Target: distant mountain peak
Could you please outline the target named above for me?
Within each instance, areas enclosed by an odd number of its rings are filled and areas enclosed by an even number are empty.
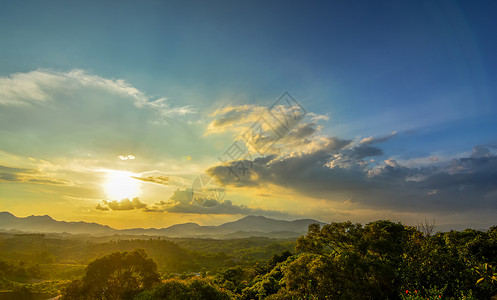
[[[227,223],[243,222],[247,222],[262,221],[268,220],[269,218],[262,216],[261,216],[250,215],[246,216],[237,220],[230,222]]]
[[[48,215],[31,215],[26,218],[35,219],[42,220],[46,220],[50,221],[51,220],[55,220]]]
[[[246,216],[238,220],[238,221],[247,219],[251,220],[249,219],[271,219],[264,216],[249,215],[247,216]]]
[[[0,212],[0,229],[7,230],[17,230],[27,232],[60,233],[66,232],[72,234],[82,234],[111,235],[115,234],[134,235],[140,235],[182,237],[194,236],[199,237],[232,238],[236,236],[274,236],[295,237],[305,234],[309,225],[313,223],[324,224],[313,219],[304,219],[292,221],[282,220],[278,220],[262,216],[249,215],[235,221],[226,223],[216,226],[203,226],[192,222],[177,224],[162,229],[152,228],[147,229],[139,228],[135,228],[119,230],[107,226],[96,223],[90,223],[82,221],[76,222],[57,221],[53,219],[48,215],[38,216],[33,215],[25,218],[19,218],[8,212]]]
[[[187,223],[176,224],[169,227],[168,228],[184,227],[187,228],[185,227],[193,228],[200,227],[200,225],[196,223],[191,222],[187,222]]]

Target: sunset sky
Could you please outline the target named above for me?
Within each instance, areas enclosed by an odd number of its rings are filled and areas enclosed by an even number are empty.
[[[361,223],[384,218],[412,224],[428,219],[442,225],[487,226],[497,221],[497,22],[495,1],[428,1],[324,1],[320,2],[258,1],[9,1],[1,4],[0,15],[0,210],[23,216],[48,214],[56,220],[97,222],[118,228],[161,227],[187,222],[214,225],[255,214],[280,219],[314,218],[326,222],[350,220]],[[226,159],[235,142],[249,155]],[[275,119],[293,116],[283,132]],[[272,140],[264,150],[255,147],[253,141]],[[216,190],[201,188],[208,180]],[[194,198],[205,192],[206,198]]]

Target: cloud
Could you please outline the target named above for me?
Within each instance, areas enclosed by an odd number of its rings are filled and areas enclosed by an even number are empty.
[[[343,199],[358,207],[374,209],[390,209],[403,212],[422,211],[463,211],[469,209],[497,209],[497,175],[496,156],[485,146],[476,146],[470,156],[455,159],[448,163],[432,158],[427,159],[419,158],[426,162],[419,167],[404,165],[394,159],[385,157],[383,149],[376,146],[398,136],[396,131],[384,136],[371,136],[362,139],[358,142],[322,135],[317,121],[322,118],[308,114],[294,122],[289,130],[281,132],[282,122],[273,121],[266,111],[257,111],[255,106],[227,107],[215,112],[209,130],[218,132],[227,131],[238,133],[237,141],[243,142],[250,153],[257,155],[228,159],[218,165],[208,168],[206,172],[220,183],[233,187],[246,188],[267,188],[274,185],[293,191],[303,196],[317,198],[339,203]],[[288,118],[292,109],[284,108],[282,115]],[[270,145],[262,151],[255,151],[261,145]]]
[[[112,211],[141,210],[145,212],[189,213],[196,214],[203,214],[252,215],[263,215],[277,217],[288,216],[285,212],[274,210],[267,210],[260,208],[254,208],[243,205],[234,205],[231,200],[218,201],[214,199],[206,199],[200,204],[192,198],[192,190],[176,190],[168,201],[161,201],[150,206],[140,201],[138,197],[131,199],[124,199],[120,201],[112,201],[104,200],[95,207],[96,210],[103,211]]]
[[[115,201],[117,200],[111,201],[103,200],[102,203],[97,205],[96,209],[102,211],[108,211],[110,210],[115,211],[119,211],[141,209],[146,209],[148,205],[142,202],[141,202],[139,198],[137,197],[131,200],[127,199],[124,199],[120,201]]]
[[[378,143],[382,143],[387,141],[393,138],[397,135],[397,131],[393,131],[391,134],[379,137],[374,137],[372,136],[364,138],[360,141],[361,146],[362,145],[369,145]]]
[[[309,137],[315,133],[317,129],[317,124],[313,122],[311,123],[305,123],[297,125],[293,130],[288,133],[288,137],[292,138],[293,139],[301,140]]]
[[[9,167],[1,165],[0,166],[0,180],[5,181],[15,182],[16,181],[22,181],[22,174],[26,174],[24,173],[29,172],[32,170],[26,169]]]
[[[66,185],[71,184],[69,180],[51,178],[43,174],[39,171],[35,169],[30,169],[9,167],[0,165],[0,181],[8,182],[25,183],[29,183],[49,185]]]
[[[486,152],[485,156],[476,158],[482,147],[475,147],[473,154],[469,157],[457,158],[446,164],[437,166],[418,168],[411,168],[400,165],[393,161],[387,161],[370,179],[376,184],[381,184],[386,190],[382,193],[378,193],[377,197],[382,196],[384,200],[376,199],[379,204],[391,205],[398,208],[410,208],[425,211],[435,210],[442,211],[460,211],[484,209],[497,209],[497,156]]]
[[[133,155],[121,155],[119,156],[118,156],[120,160],[134,160],[135,158],[135,156]]]
[[[382,149],[362,145],[351,147],[349,141],[330,137],[330,142],[316,145],[313,151],[305,151],[268,156],[251,160],[234,161],[209,168],[207,172],[221,182],[228,186],[249,188],[254,187],[260,188],[275,185],[290,189],[301,195],[332,201],[346,197],[353,203],[368,208],[385,208],[400,211],[462,211],[474,209],[497,209],[497,156],[493,154],[484,146],[475,147],[472,156],[455,159],[448,164],[440,164],[416,168],[402,165],[392,159],[387,159],[382,163],[371,162],[362,158],[383,154]],[[251,166],[245,175],[240,171],[242,166]]]
[[[167,98],[158,98],[160,99],[152,100],[140,101],[136,103],[137,107],[148,107],[158,112],[161,116],[165,117],[169,117],[177,115],[182,116],[188,114],[196,113],[196,110],[192,106],[172,107],[169,105]]]
[[[0,76],[0,132],[1,150],[21,156],[41,157],[47,160],[68,156],[82,158],[91,154],[93,158],[107,156],[129,161],[135,156],[142,158],[140,163],[164,158],[164,150],[167,146],[171,156],[185,152],[185,136],[192,136],[192,127],[185,116],[192,115],[195,111],[189,106],[180,106],[174,105],[164,97],[153,98],[124,80],[99,76],[80,70],[62,72],[41,69],[30,72],[10,74],[10,76]]]
[[[253,208],[243,205],[234,205],[231,200],[218,201],[214,199],[205,199],[201,205],[193,199],[191,190],[176,190],[167,202],[162,201],[144,210],[147,212],[157,212],[180,213],[203,214],[216,214],[239,215],[237,214],[246,215],[261,215],[277,217],[288,216],[285,212],[273,210],[267,210],[259,208]]]
[[[97,204],[96,208],[94,209],[102,211],[108,211],[110,210],[108,206],[105,206],[105,203],[103,207],[101,204]]]
[[[190,106],[176,107],[171,108],[166,98],[152,99],[144,93],[131,85],[122,79],[110,79],[87,73],[83,70],[77,69],[67,72],[60,72],[42,69],[37,70],[25,73],[15,73],[8,76],[0,77],[0,105],[29,106],[45,104],[56,100],[60,94],[70,94],[75,91],[83,89],[91,91],[99,91],[121,96],[132,101],[138,108],[147,107],[157,111],[161,116],[183,115],[195,112]]]
[[[228,162],[228,164],[213,167],[207,170],[208,174],[215,177],[218,181],[235,186],[259,186],[263,184],[271,183],[283,186],[294,187],[300,187],[303,189],[312,189],[315,185],[327,180],[330,168],[326,165],[332,157],[351,143],[351,140],[344,140],[334,137],[324,138],[314,143],[310,151],[295,152],[278,156],[272,155],[254,159],[253,161],[244,160]],[[250,166],[250,171],[246,176],[240,171]],[[333,171],[343,173],[338,168]],[[347,178],[338,176],[342,181]],[[329,187],[331,183],[323,183]]]
[[[493,156],[490,151],[486,146],[482,145],[478,145],[473,148],[473,151],[470,157],[473,158],[478,158],[491,157]]]
[[[318,115],[313,113],[308,114],[302,106],[291,98],[287,99],[283,97],[284,101],[280,101],[269,108],[260,106],[249,105],[237,106],[229,106],[215,111],[211,116],[213,119],[207,128],[206,134],[228,132],[233,133],[236,142],[241,151],[247,154],[242,156],[248,158],[254,155],[278,154],[279,153],[305,149],[310,150],[314,144],[327,137],[319,136],[319,131],[323,127],[317,123],[320,121],[327,120],[327,116]],[[221,160],[230,160],[237,159],[236,157],[228,156]]]
[[[352,148],[348,155],[349,156],[356,159],[362,159],[368,157],[379,156],[383,155],[383,150],[377,147],[365,146],[358,146],[360,147],[356,147]]]
[[[132,176],[132,178],[142,181],[147,182],[159,184],[164,185],[168,185],[169,181],[169,177],[163,176],[156,176],[140,177],[136,177]]]
[[[251,124],[258,121],[263,113],[267,111],[266,107],[257,106],[253,105],[243,105],[239,106],[228,106],[218,109],[209,116],[214,119],[208,124],[206,134],[218,133],[234,131],[234,130],[239,133],[245,128]]]

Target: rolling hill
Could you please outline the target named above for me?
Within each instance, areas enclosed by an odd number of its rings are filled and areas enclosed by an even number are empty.
[[[146,235],[153,236],[186,237],[229,238],[240,238],[256,236],[280,238],[297,237],[306,233],[308,226],[313,223],[325,224],[312,219],[303,219],[291,221],[273,219],[262,216],[247,216],[236,221],[226,223],[216,226],[202,226],[195,223],[188,223],[172,225],[166,228],[135,228],[119,230],[108,226],[95,223],[57,221],[47,215],[39,216],[17,217],[8,212],[0,212],[0,230],[8,231],[11,230],[34,233],[60,233],[79,234],[102,235]]]

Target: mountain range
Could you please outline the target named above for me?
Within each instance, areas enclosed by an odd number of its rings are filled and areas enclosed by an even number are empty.
[[[226,223],[216,226],[204,226],[194,223],[186,223],[173,225],[165,228],[149,228],[115,229],[98,223],[57,221],[47,215],[39,216],[17,217],[8,212],[0,212],[0,230],[7,231],[19,231],[33,233],[59,233],[100,235],[144,235],[153,236],[186,237],[225,238],[242,238],[254,236],[277,238],[288,238],[301,236],[306,233],[309,225],[315,223],[323,225],[324,223],[311,219],[303,219],[291,221],[273,219],[262,216],[247,216],[236,221]]]

